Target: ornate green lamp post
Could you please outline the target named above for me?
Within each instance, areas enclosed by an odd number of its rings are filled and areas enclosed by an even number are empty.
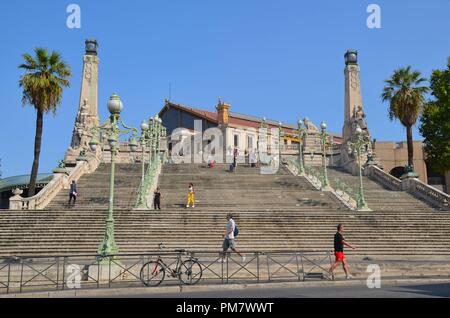
[[[110,146],[111,158],[111,169],[110,178],[109,201],[108,216],[107,218],[104,239],[99,247],[98,252],[101,257],[104,258],[118,253],[118,248],[114,238],[114,220],[113,216],[114,210],[114,188],[115,166],[115,160],[116,156],[119,151],[119,139],[120,135],[127,134],[132,132],[132,135],[129,140],[129,146],[131,151],[137,151],[137,142],[135,137],[138,129],[126,126],[120,118],[120,114],[123,109],[123,104],[118,95],[114,93],[109,99],[107,106],[110,113],[110,117],[108,121],[95,129],[97,132],[100,131],[101,135],[106,137]],[[97,133],[95,133],[89,144],[92,151],[96,151],[99,143],[97,137]],[[119,123],[126,129],[124,130],[120,130]]]
[[[279,132],[279,148],[278,146],[279,152],[279,164],[281,164],[281,160],[282,156],[281,157],[282,143],[282,133],[283,135],[282,128],[282,124],[280,120],[278,124]]]
[[[364,194],[362,178],[362,169],[361,160],[362,150],[367,148],[367,141],[364,140],[362,130],[358,124],[355,130],[356,134],[356,138],[354,142],[348,142],[348,150],[349,154],[353,154],[357,157],[357,161],[359,170],[359,181],[360,185],[357,200],[357,209],[361,211],[370,211],[365,201]]]
[[[145,174],[145,151],[147,144],[148,138],[147,133],[149,128],[149,124],[144,120],[143,120],[140,125],[141,131],[141,135],[140,139],[142,155],[141,162],[141,186],[144,182]]]
[[[300,118],[297,123],[298,123],[298,128],[299,148],[299,174],[300,176],[304,176],[305,172],[303,160],[303,142],[306,137],[307,134],[305,129],[302,126],[302,121]]]
[[[149,128],[150,128],[148,121],[143,120],[140,125],[141,131],[140,141],[142,154],[141,171],[141,180],[136,208],[148,208],[146,198],[146,182],[148,181],[147,176],[145,170],[145,156],[146,148],[151,141],[151,137]]]
[[[156,115],[154,120],[155,122],[155,157],[156,165],[159,165],[160,161],[159,148],[160,150],[160,140],[162,128],[162,120]]]
[[[323,120],[320,125],[321,130],[319,134],[321,140],[322,150],[322,160],[323,170],[322,187],[321,191],[331,191],[331,187],[329,186],[329,182],[327,174],[326,153],[326,145],[328,137],[328,133],[326,131],[327,126],[325,122]]]

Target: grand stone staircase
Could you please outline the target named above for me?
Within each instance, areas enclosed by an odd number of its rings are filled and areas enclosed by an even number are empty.
[[[238,248],[245,250],[275,251],[281,250],[323,251],[332,249],[335,230],[337,223],[345,224],[348,240],[358,246],[357,251],[348,251],[351,256],[381,256],[398,255],[423,258],[450,256],[450,214],[435,210],[405,193],[389,191],[369,180],[365,180],[368,204],[375,211],[359,212],[348,210],[330,193],[318,191],[303,178],[291,175],[283,168],[275,175],[261,175],[258,168],[239,166],[236,173],[227,172],[227,165],[218,165],[212,169],[193,164],[164,165],[159,181],[162,194],[162,211],[132,210],[140,177],[139,173],[140,165],[119,165],[116,177],[116,207],[115,211],[116,239],[121,253],[154,251],[158,243],[163,242],[169,249],[179,248],[220,251],[227,213],[234,213],[240,232],[238,239]],[[42,211],[14,211],[6,210],[0,212],[0,255],[42,255],[95,253],[102,239],[107,211],[107,197],[109,166],[100,167],[95,173],[83,177],[78,183],[80,195],[75,208],[66,207],[67,193],[61,193],[47,209]],[[185,209],[188,182],[194,183],[196,194],[196,208]],[[337,169],[329,174],[345,178],[349,182],[356,179]]]

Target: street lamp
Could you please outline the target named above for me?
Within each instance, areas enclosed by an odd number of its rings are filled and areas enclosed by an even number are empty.
[[[148,139],[147,136],[147,132],[149,128],[149,125],[147,121],[143,120],[141,123],[140,127],[141,129],[141,136],[140,138],[142,155],[141,162],[141,185],[142,185],[144,181],[145,171],[145,154],[146,144]]]
[[[302,121],[300,118],[298,121],[298,128],[299,148],[299,175],[302,176],[305,174],[304,166],[303,161],[303,141],[306,136],[306,131],[302,126]]]
[[[356,139],[354,142],[348,141],[348,153],[350,154],[354,153],[357,157],[357,161],[359,169],[359,179],[360,183],[358,195],[357,200],[357,209],[361,211],[370,211],[365,201],[363,188],[362,175],[361,158],[362,150],[367,148],[367,141],[363,137],[363,132],[359,125],[357,125],[355,130],[356,134]]]
[[[146,182],[145,163],[145,151],[148,144],[151,140],[151,136],[149,136],[149,129],[150,127],[147,121],[143,120],[140,125],[141,131],[140,141],[141,147],[142,156],[141,165],[141,181],[139,189],[138,198],[136,205],[136,207],[141,208],[148,208],[147,203],[145,197]]]
[[[129,146],[131,151],[133,152],[137,150],[137,142],[135,137],[138,129],[126,126],[120,118],[120,114],[123,109],[123,104],[118,95],[115,92],[109,99],[107,105],[110,115],[110,119],[99,127],[94,128],[95,132],[89,144],[92,151],[96,151],[99,144],[97,134],[100,130],[100,135],[106,137],[110,147],[111,157],[111,169],[110,178],[109,199],[108,216],[106,221],[106,225],[104,238],[98,250],[98,254],[104,258],[110,255],[114,255],[118,253],[118,248],[114,238],[114,220],[113,216],[114,210],[114,188],[115,166],[115,159],[120,147],[119,140],[120,135],[124,135],[132,132],[132,135],[129,140]],[[126,129],[122,131],[119,127],[119,122]]]
[[[326,144],[328,136],[327,132],[326,131],[327,126],[325,122],[323,120],[320,125],[321,131],[319,134],[321,140],[322,150],[322,159],[323,171],[322,186],[321,190],[324,191],[331,191],[327,174],[326,153]]]
[[[279,148],[278,146],[279,152],[279,162],[281,165],[281,152],[282,136],[282,124],[280,120],[278,124],[279,128],[279,138],[278,143],[279,141]]]

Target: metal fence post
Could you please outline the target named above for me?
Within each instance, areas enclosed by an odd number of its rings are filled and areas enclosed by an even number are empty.
[[[62,290],[66,289],[65,288],[65,275],[66,269],[67,257],[63,257],[63,266],[62,281]]]
[[[297,273],[298,281],[302,280],[300,278],[300,271],[298,258],[298,254],[299,253],[295,252],[296,262],[297,269]]]
[[[302,271],[303,281],[307,280],[306,279],[306,278],[304,270],[303,254],[301,252],[300,254],[301,263]]]
[[[100,279],[100,260],[101,259],[97,258],[97,288],[100,288],[100,283],[99,285]]]
[[[10,280],[11,264],[9,261],[8,266],[8,273],[7,288],[7,293],[6,291],[7,295],[9,292]]]
[[[60,269],[59,264],[59,257],[56,257],[57,267],[57,271],[56,276],[57,274],[56,281],[56,290],[60,289],[59,288],[59,267]]]
[[[260,279],[259,264],[259,252],[256,252],[257,268],[257,283],[259,283]]]
[[[19,293],[22,293],[22,289],[23,273],[24,266],[23,262],[23,258],[21,261],[21,273],[20,280],[19,285],[20,283]]]
[[[109,266],[108,281],[108,287],[111,288],[111,257],[109,257]]]
[[[226,282],[228,285],[229,279],[229,256],[227,252],[226,257]]]
[[[332,261],[332,259],[330,251],[327,251],[329,257],[330,265],[330,269],[333,264]],[[332,276],[331,277],[334,282],[334,272],[332,272]]]
[[[264,254],[266,255],[267,269],[268,280],[270,283],[271,279],[270,269],[269,258],[269,254],[267,253]]]

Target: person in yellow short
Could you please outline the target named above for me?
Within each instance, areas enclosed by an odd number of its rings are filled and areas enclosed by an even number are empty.
[[[195,194],[194,187],[193,183],[189,183],[188,194],[188,196],[186,208],[189,208],[190,205],[192,205],[192,208],[195,208]]]

